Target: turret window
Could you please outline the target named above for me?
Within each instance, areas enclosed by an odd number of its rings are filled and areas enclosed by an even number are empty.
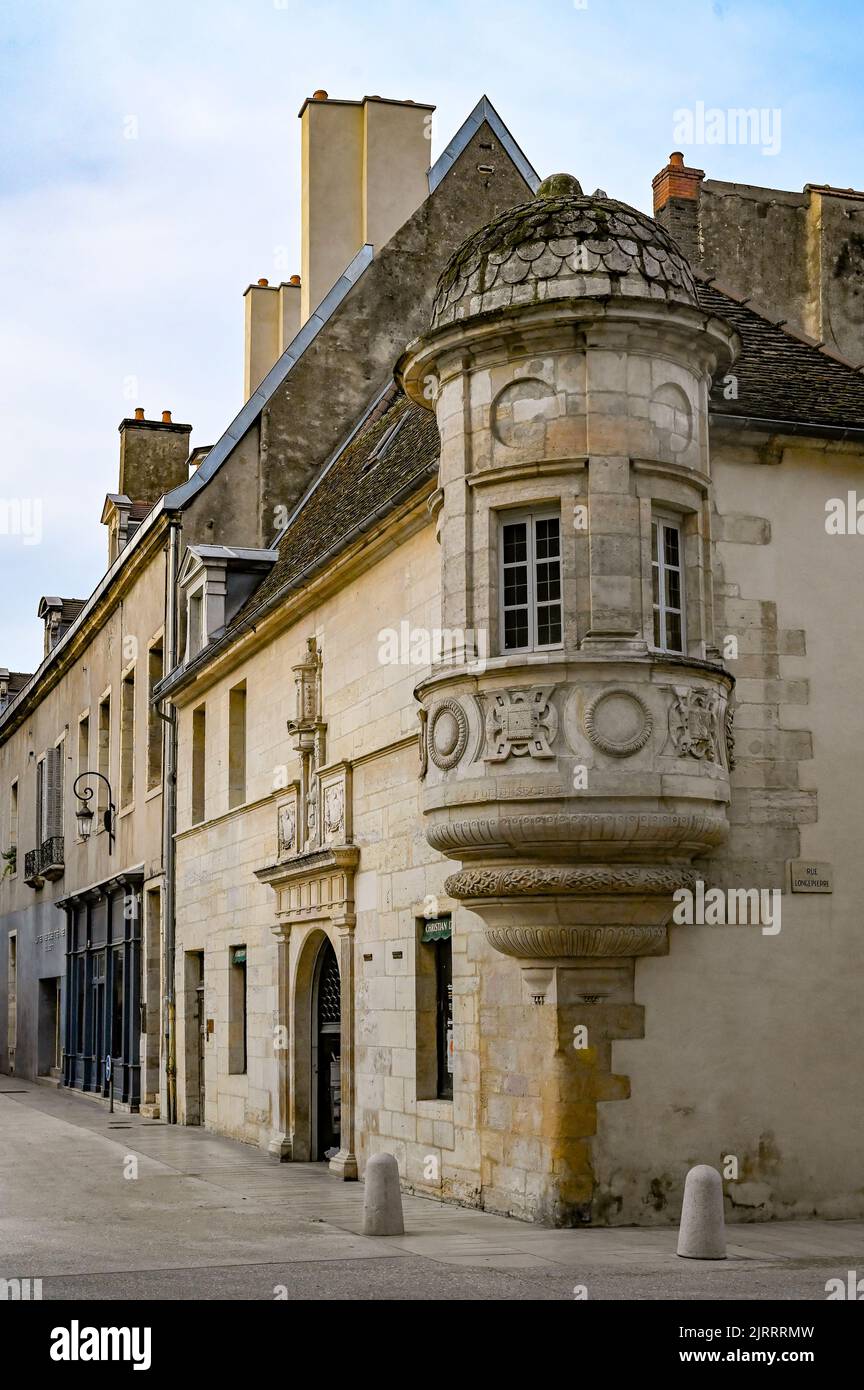
[[[683,567],[682,532],[676,520],[660,515],[652,519],[652,581],[653,603],[653,640],[656,649],[674,653],[683,653],[685,637],[684,624]]]
[[[554,513],[542,512],[502,517],[500,532],[501,630],[503,652],[529,651],[558,646],[562,640],[561,563],[560,516]]]

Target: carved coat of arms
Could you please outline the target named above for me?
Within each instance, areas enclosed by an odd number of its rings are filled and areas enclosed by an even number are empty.
[[[721,764],[720,743],[720,695],[715,691],[702,687],[674,687],[675,698],[670,710],[669,721],[670,737],[678,755]]]

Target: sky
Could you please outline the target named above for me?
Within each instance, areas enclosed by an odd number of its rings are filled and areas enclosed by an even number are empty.
[[[87,598],[107,567],[107,535],[99,520],[106,493],[118,489],[119,421],[140,405],[152,419],[166,409],[193,427],[192,447],[215,443],[242,404],[243,290],[261,276],[277,283],[299,268],[299,108],[316,88],[349,100],[370,94],[435,103],[431,159],[435,159],[485,93],[541,176],[562,170],[650,213],[652,179],[675,148],[710,177],[798,191],[808,182],[864,188],[864,27],[860,0],[497,0],[299,3],[277,0],[4,0],[0,6],[0,620],[0,667],[31,672],[41,660],[42,626],[36,615],[41,595]],[[715,114],[756,107],[763,127],[755,143],[719,142],[728,125]]]

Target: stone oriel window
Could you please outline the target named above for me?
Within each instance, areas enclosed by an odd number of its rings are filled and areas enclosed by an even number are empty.
[[[682,654],[685,650],[684,565],[683,538],[679,517],[656,512],[652,520],[652,583],[653,605],[653,641],[655,649]]]
[[[560,646],[562,639],[561,525],[558,512],[545,510],[537,512],[501,515],[499,525],[499,558],[501,603],[500,624],[502,650],[505,654]]]

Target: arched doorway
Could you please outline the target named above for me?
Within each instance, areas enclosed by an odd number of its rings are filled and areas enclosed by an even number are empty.
[[[341,983],[338,963],[332,944],[325,937],[317,955],[313,980],[311,1044],[312,1156],[318,1160],[330,1160],[339,1151],[341,1139]]]

